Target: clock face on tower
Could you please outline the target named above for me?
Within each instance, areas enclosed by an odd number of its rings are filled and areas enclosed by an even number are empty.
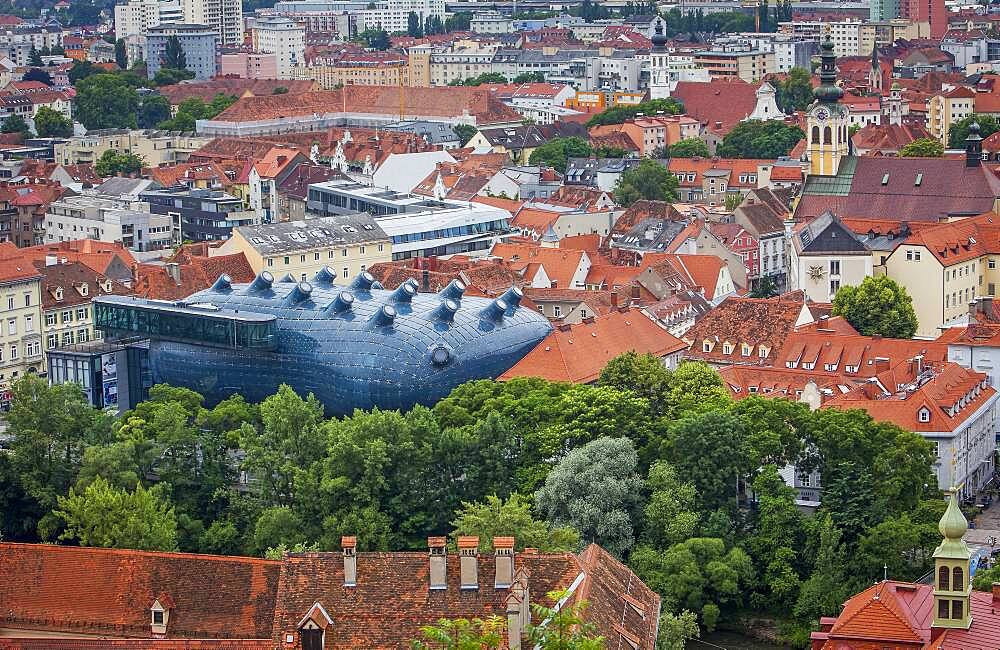
[[[830,116],[828,109],[820,107],[814,114],[815,118],[820,121],[826,121]]]

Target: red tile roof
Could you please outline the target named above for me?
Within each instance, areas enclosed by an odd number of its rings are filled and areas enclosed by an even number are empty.
[[[525,270],[529,273],[535,270],[529,268],[532,264],[544,268],[546,276],[559,288],[578,288],[573,285],[573,279],[580,269],[585,269],[589,264],[589,257],[585,252],[543,247],[536,245],[530,245],[506,243],[496,243],[490,254],[504,260],[509,268],[519,271]],[[530,278],[524,277],[526,281],[530,282]]]
[[[606,364],[615,357],[626,352],[650,353],[658,357],[665,357],[685,349],[687,345],[663,329],[640,311],[623,308],[604,315],[588,319],[576,324],[559,326],[514,366],[500,376],[501,381],[519,377],[538,377],[552,381],[587,383],[595,381]]]
[[[678,82],[672,96],[683,103],[686,114],[698,120],[715,132],[726,133],[742,120],[752,113],[756,105],[756,90],[760,87],[738,80],[723,80],[715,79],[709,82]]]
[[[274,96],[273,92],[275,88],[284,87],[288,92],[278,96],[289,102],[289,98],[306,92],[319,90],[319,84],[311,80],[275,80],[232,78],[221,78],[197,82],[190,82],[158,87],[157,92],[166,98],[174,107],[189,98],[199,98],[208,103],[219,94],[230,95],[238,97],[263,96]]]
[[[181,638],[270,638],[281,562],[250,558],[21,544],[0,544],[0,598],[4,611],[4,627],[28,630],[150,637],[150,606],[163,594],[175,602],[168,623],[169,635]]]
[[[779,297],[765,299],[729,297],[702,317],[683,337],[692,344],[685,357],[720,364],[735,364],[761,366],[774,364],[787,338],[793,331],[804,305],[804,301]],[[751,345],[751,354],[744,357],[742,347],[744,343]],[[710,342],[711,349],[705,352],[704,341]],[[733,347],[728,353],[724,349],[727,342]]]
[[[147,298],[171,300],[178,300],[209,287],[223,274],[229,275],[234,283],[249,283],[256,277],[252,268],[243,253],[209,256],[206,243],[182,246],[165,264],[141,264],[137,266],[134,287],[135,294]],[[176,270],[179,275],[179,282],[172,276],[167,264],[177,264]]]
[[[400,116],[400,89],[392,87],[349,85],[337,90],[308,92],[299,94],[291,102],[285,95],[248,97],[239,100],[213,119],[222,122],[238,122],[264,120],[336,112],[346,110],[350,112]],[[479,87],[410,87],[403,90],[403,113],[407,116],[426,116],[460,118],[467,113],[476,119],[477,125],[520,123],[523,118],[492,95],[488,89]]]
[[[86,239],[39,245],[20,249],[20,254],[25,256],[33,262],[44,261],[47,256],[55,256],[58,260],[74,261],[79,262],[102,274],[117,278],[119,274],[109,273],[110,268],[117,263],[126,270],[130,270],[135,267],[136,261],[129,250],[119,243],[100,242],[95,240]]]

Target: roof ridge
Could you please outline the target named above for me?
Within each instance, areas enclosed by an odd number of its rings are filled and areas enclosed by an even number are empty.
[[[190,553],[174,551],[150,551],[135,549],[119,549],[95,547],[70,546],[54,544],[39,544],[12,542],[0,542],[0,549],[11,547],[18,548],[26,548],[51,552],[69,551],[102,553],[110,555],[157,557],[167,556],[172,557],[180,557],[190,559],[200,559],[260,564],[265,565],[276,565],[281,564],[281,560],[271,560],[264,558],[258,558],[250,556],[232,556],[197,553]]]

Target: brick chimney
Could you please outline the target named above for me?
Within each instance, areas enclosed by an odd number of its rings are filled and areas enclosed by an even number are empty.
[[[344,587],[352,587],[356,586],[357,572],[357,562],[356,549],[357,541],[355,536],[343,536],[341,542],[344,559]]]
[[[463,590],[471,590],[479,588],[478,577],[478,552],[479,538],[476,536],[460,536],[457,541],[460,558],[460,588]]]
[[[447,588],[447,579],[446,570],[447,564],[446,541],[446,537],[428,537],[429,557],[429,589],[434,590],[443,590]]]
[[[513,582],[514,566],[514,537],[493,537],[493,545],[495,553],[495,589],[505,589],[510,587]]]

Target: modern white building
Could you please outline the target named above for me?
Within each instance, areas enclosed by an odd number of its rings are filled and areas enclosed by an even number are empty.
[[[258,18],[255,22],[252,32],[253,49],[258,52],[275,54],[277,73],[278,79],[289,79],[294,77],[294,71],[296,66],[304,63],[305,41],[305,28],[289,18],[276,16]]]
[[[179,0],[128,0],[125,4],[115,5],[115,34],[117,38],[126,38],[144,35],[148,29],[167,23],[178,23],[183,22],[183,12]]]
[[[112,243],[120,243],[133,251],[154,251],[168,248],[174,244],[170,216],[149,213],[149,204],[130,201],[122,201],[90,196],[71,196],[52,203],[45,215],[45,243],[90,239]]]
[[[380,28],[390,33],[403,31],[407,30],[408,17],[411,12],[417,14],[423,22],[428,17],[433,16],[445,20],[445,0],[376,0],[361,12],[366,26],[373,28]]]
[[[219,37],[221,45],[230,46],[242,45],[244,41],[244,24],[241,0],[181,0],[185,23],[189,23],[209,25],[215,30]]]

